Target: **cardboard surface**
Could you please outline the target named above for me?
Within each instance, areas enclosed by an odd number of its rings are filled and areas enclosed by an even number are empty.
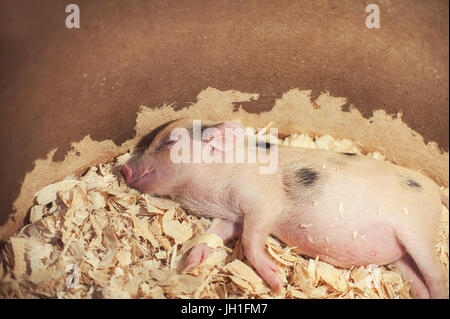
[[[375,110],[383,109],[388,114],[402,113],[402,121],[392,126],[387,122],[383,128],[405,133],[405,148],[415,164],[424,163],[424,170],[447,171],[446,182],[448,186],[448,153],[440,154],[439,147],[448,152],[448,1],[380,1],[381,29],[368,29],[364,26],[366,1],[257,1],[126,1],[78,1],[81,11],[81,27],[78,31],[65,28],[65,3],[58,1],[0,1],[0,120],[2,159],[0,187],[2,191],[0,225],[3,240],[11,225],[19,225],[32,191],[68,171],[91,165],[102,157],[109,158],[134,142],[136,115],[140,105],[144,104],[151,108],[172,102],[176,111],[197,100],[197,95],[207,87],[259,94],[258,99],[231,104],[236,109],[240,104],[251,113],[267,111],[277,104],[284,117],[291,117],[289,106],[277,102],[292,88],[311,91],[312,100],[321,105],[319,95],[325,90],[335,97],[345,97],[344,111],[351,105],[366,118],[370,118]],[[335,130],[335,137],[356,132],[355,128],[336,128],[324,122],[323,112],[320,127],[307,127],[318,131]],[[53,163],[31,173],[35,161],[48,162],[46,155],[55,150]],[[299,114],[301,121],[286,127],[300,129],[318,121],[308,122],[309,117]],[[18,218],[7,220],[12,211],[12,203],[21,210]],[[79,144],[88,134],[97,148],[88,148],[86,143]],[[223,111],[211,105],[202,107],[218,116]],[[33,177],[18,196],[27,172]],[[380,148],[382,136],[365,145]],[[380,129],[384,113],[376,112],[375,121]],[[64,158],[73,160],[71,165],[58,170]],[[360,116],[358,112],[341,114],[347,120]],[[398,161],[404,161],[407,155],[392,154]],[[437,142],[426,146],[421,140],[420,134],[427,141]],[[66,154],[74,145],[83,145],[70,153]],[[362,138],[370,133],[359,131]]]

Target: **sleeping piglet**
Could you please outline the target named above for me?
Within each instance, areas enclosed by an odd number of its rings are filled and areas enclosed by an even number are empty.
[[[138,190],[157,196],[168,196],[177,201],[186,209],[195,214],[214,219],[208,231],[228,240],[236,236],[242,236],[243,249],[246,257],[260,275],[276,292],[281,285],[276,264],[265,252],[264,245],[267,235],[272,234],[288,245],[297,247],[299,253],[328,262],[339,267],[364,266],[371,264],[382,265],[394,263],[407,280],[411,280],[412,295],[416,298],[447,298],[446,278],[434,249],[440,225],[442,202],[448,207],[448,198],[432,180],[412,170],[365,156],[351,153],[341,153],[325,150],[290,147],[266,143],[249,143],[243,127],[237,122],[215,123],[201,120],[201,127],[191,121],[177,120],[169,124],[157,134],[142,155],[123,166],[122,171],[127,183]],[[225,157],[236,150],[238,146],[244,148],[244,157],[256,149],[265,153],[277,152],[277,169],[272,173],[261,174],[259,161],[224,161]],[[184,269],[189,270],[198,266],[208,255],[210,248],[202,244],[192,248],[185,262]],[[209,161],[192,161],[195,151],[208,155]],[[182,150],[190,152],[190,161],[176,159]],[[179,127],[189,134],[187,138],[174,134]],[[199,128],[201,134],[194,134]]]

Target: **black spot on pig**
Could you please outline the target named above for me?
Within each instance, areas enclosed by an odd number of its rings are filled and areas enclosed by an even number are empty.
[[[423,189],[422,185],[412,178],[407,176],[399,175],[401,180],[402,185],[403,185],[409,189],[412,190],[420,191]]]
[[[298,170],[296,175],[297,181],[299,184],[305,187],[310,187],[316,183],[319,179],[319,173],[313,169],[311,168],[302,168]]]
[[[408,179],[407,181],[407,185],[412,188],[418,189],[422,189],[422,187],[419,183],[412,179]]]
[[[273,144],[269,142],[265,141],[258,141],[257,146],[259,148],[267,149],[271,149],[273,146]]]
[[[305,204],[309,202],[314,198],[318,198],[319,197],[328,178],[327,172],[322,170],[313,163],[302,161],[293,161],[283,167],[283,184],[285,193],[288,199],[297,204]]]

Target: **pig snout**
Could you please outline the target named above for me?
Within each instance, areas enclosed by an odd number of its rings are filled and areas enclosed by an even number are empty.
[[[124,177],[127,184],[135,188],[138,188],[141,184],[145,182],[146,178],[149,174],[150,173],[146,170],[139,169],[139,165],[126,164],[122,166],[122,173]]]
[[[140,164],[134,163],[126,163],[121,168],[125,181],[129,186],[142,192],[148,192],[151,190],[152,180],[154,177],[154,170],[150,170],[149,167],[144,167]]]
[[[133,172],[131,168],[127,165],[126,164],[122,166],[121,170],[127,184],[131,184],[133,180],[132,181]]]

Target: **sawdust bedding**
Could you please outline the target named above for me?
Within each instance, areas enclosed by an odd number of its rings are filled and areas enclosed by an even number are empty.
[[[93,166],[82,177],[68,176],[63,180],[45,187],[35,195],[35,205],[31,208],[30,222],[9,239],[1,254],[0,281],[0,297],[7,298],[410,298],[410,283],[403,280],[401,274],[392,265],[359,267],[340,269],[320,260],[302,256],[273,237],[269,237],[266,242],[267,253],[277,262],[280,269],[280,276],[284,284],[281,293],[273,293],[248,263],[243,255],[239,239],[225,245],[219,237],[205,232],[212,221],[188,214],[175,202],[139,193],[126,185],[118,168],[129,159],[132,151],[116,158],[114,162]],[[334,139],[329,135],[314,137],[304,134],[293,134],[281,140],[266,135],[267,140],[297,147],[329,149],[336,151],[360,153],[385,161],[383,154],[364,152],[363,147],[349,140]],[[212,253],[200,267],[189,273],[180,273],[179,269],[189,249],[199,243],[206,243],[213,248]],[[435,247],[442,264],[448,270],[449,265],[448,238],[448,211],[443,205],[440,235]]]

